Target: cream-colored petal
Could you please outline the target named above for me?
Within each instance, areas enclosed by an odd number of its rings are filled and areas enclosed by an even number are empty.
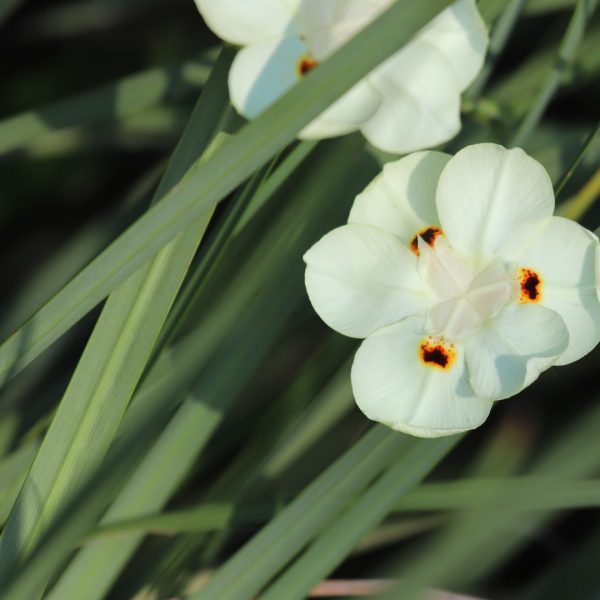
[[[367,76],[382,98],[381,107],[361,129],[370,143],[381,150],[403,154],[435,146],[452,138],[460,128],[460,91],[455,78],[447,62],[437,49],[426,43],[416,39],[391,57]]]
[[[536,228],[546,223],[552,215],[554,207],[554,196],[551,181],[542,165],[519,149],[508,150],[498,145],[486,143],[469,146],[458,152],[447,164],[440,176],[437,189],[437,207],[441,225],[447,238],[454,249],[462,256],[475,264],[483,265],[496,259],[506,262],[518,259],[527,245],[528,239],[536,233]]]
[[[217,35],[223,39],[234,44],[245,45],[264,40],[281,37],[285,34],[297,33],[296,14],[301,0],[195,0],[196,6],[210,29]]]
[[[334,103],[300,132],[299,137],[305,139],[320,139],[338,136],[358,130],[379,108],[381,101],[380,97],[369,84],[367,80],[363,79]]]
[[[391,234],[370,226],[353,224],[340,227],[328,233],[303,256],[306,263],[305,282],[309,298],[316,312],[330,327],[343,334],[352,337],[365,337],[381,327],[393,323],[410,315],[424,311],[427,300],[416,266],[416,257],[409,251]]]
[[[559,217],[554,217],[530,240],[530,246],[518,257],[518,267],[533,269],[542,278],[540,303],[557,312],[564,320],[569,331],[569,345],[556,364],[567,364],[580,358],[591,351],[600,342],[600,303],[597,296],[596,269],[596,254],[598,250],[598,239],[594,234],[573,221]]]
[[[448,350],[450,357],[444,368],[441,363],[423,362],[422,346],[429,343],[422,318],[416,317],[407,319],[378,331],[364,341],[356,354],[351,372],[352,386],[358,407],[370,419],[381,422],[396,430],[422,437],[435,437],[448,435],[475,428],[482,424],[488,416],[492,402],[476,397],[468,382],[463,349],[457,345]]]
[[[349,222],[373,225],[396,235],[408,247],[418,233],[430,227],[440,227],[435,201],[435,194],[439,177],[451,156],[443,153],[432,151],[425,151],[411,154],[398,160],[386,164],[381,174],[376,177],[355,200],[349,216]]]
[[[276,100],[291,88],[301,77],[298,70],[301,62],[308,54],[308,49],[300,38],[291,36],[256,43],[241,49],[234,59],[229,75],[229,90],[232,104],[238,112],[247,118],[253,118],[260,114]]]
[[[474,0],[457,0],[434,19],[419,33],[418,39],[435,46],[446,59],[462,91],[473,81],[483,66],[489,40],[486,26],[478,10]]]
[[[466,359],[470,384],[478,395],[493,400],[500,400],[516,394],[534,379],[533,371],[540,372],[550,367],[566,349],[569,339],[569,334],[562,318],[554,311],[543,306],[532,304],[509,304],[493,319],[486,324],[466,345]]]

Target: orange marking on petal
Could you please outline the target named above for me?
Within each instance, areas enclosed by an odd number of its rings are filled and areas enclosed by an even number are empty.
[[[520,294],[519,303],[535,303],[540,302],[542,295],[542,289],[543,281],[540,275],[535,270],[527,268],[520,268],[518,277],[520,285]]]
[[[309,55],[303,55],[299,60],[297,64],[296,69],[298,77],[303,77],[307,73],[314,68],[318,66],[318,61]]]
[[[419,360],[426,366],[444,371],[448,371],[452,368],[456,361],[456,351],[453,344],[449,344],[442,339],[436,339],[430,336],[423,340],[419,346]]]
[[[438,227],[430,226],[419,231],[415,235],[410,244],[410,249],[415,255],[419,256],[418,242],[418,238],[421,237],[429,246],[434,247],[435,241],[440,235],[444,235],[442,229]]]

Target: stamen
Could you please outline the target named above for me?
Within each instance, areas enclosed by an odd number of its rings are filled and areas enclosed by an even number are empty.
[[[410,244],[410,248],[413,253],[418,256],[420,253],[418,247],[418,238],[421,237],[430,247],[434,247],[435,241],[439,235],[443,235],[441,228],[432,226],[423,229],[418,232],[414,237]]]
[[[520,303],[536,303],[540,301],[542,296],[542,287],[543,281],[539,274],[532,269],[526,268],[519,268],[520,294]]]
[[[422,341],[419,347],[419,360],[426,366],[444,371],[450,371],[456,360],[456,352],[453,345],[447,343],[441,338],[436,339],[431,336]]]
[[[296,69],[298,77],[303,77],[307,73],[314,68],[318,66],[318,61],[309,55],[303,55],[299,60],[297,64]]]

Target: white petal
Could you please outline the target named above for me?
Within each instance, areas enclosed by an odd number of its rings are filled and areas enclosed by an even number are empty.
[[[234,44],[244,45],[271,38],[280,37],[286,32],[291,33],[295,26],[295,15],[300,0],[195,0],[197,7],[209,28],[221,38]]]
[[[376,147],[389,152],[406,153],[435,146],[452,138],[460,128],[460,90],[451,68],[447,61],[437,48],[416,39],[391,57],[367,76],[369,80],[382,96],[382,106],[362,128],[365,137]]]
[[[392,0],[302,0],[298,15],[298,20],[304,37],[318,59],[324,59],[361,30],[392,4]]]
[[[445,234],[454,249],[477,264],[484,264],[498,257],[505,261],[517,259],[536,229],[552,216],[554,205],[553,188],[549,177],[542,165],[519,149],[508,150],[498,145],[485,143],[469,146],[456,154],[447,164],[440,177],[437,190],[437,205],[440,221]]]
[[[439,225],[435,200],[435,193],[439,177],[451,155],[433,151],[425,151],[412,154],[385,165],[381,174],[377,176],[355,200],[349,218],[349,223],[360,223],[373,225],[397,235],[404,244],[410,244],[418,232],[428,227]]]
[[[363,79],[327,109],[299,133],[299,137],[306,139],[319,139],[337,136],[355,131],[377,111],[381,102],[381,98],[370,85],[367,80]]]
[[[596,291],[596,254],[598,250],[598,242],[596,236],[575,222],[559,217],[553,217],[534,239],[529,247],[519,258],[519,266],[534,269],[542,278],[542,293],[540,303],[556,311],[563,318],[570,333],[569,345],[556,364],[567,364],[580,358],[592,350],[600,340],[600,306]]]
[[[298,66],[304,57],[308,56],[308,50],[304,43],[298,37],[291,36],[283,38],[278,38],[256,43],[241,49],[234,59],[229,75],[229,90],[232,103],[238,112],[247,118],[253,118],[257,116],[293,86],[299,79]]]
[[[434,19],[419,33],[418,39],[431,44],[438,48],[448,61],[461,90],[465,89],[475,78],[481,69],[484,61],[488,43],[488,32],[474,0],[457,0]]]
[[[423,437],[437,437],[475,428],[483,423],[489,414],[491,402],[476,397],[467,380],[463,349],[455,345],[456,359],[448,370],[424,364],[419,358],[420,346],[426,336],[423,329],[423,319],[417,317],[407,319],[378,331],[363,342],[355,357],[351,374],[353,390],[357,404],[367,417],[385,424],[397,430]]]
[[[534,370],[538,373],[551,366],[567,347],[569,335],[563,320],[557,313],[538,304],[509,304],[500,313],[478,332],[466,346],[466,358],[471,386],[478,395],[494,400],[506,398],[516,394],[534,379]],[[528,366],[531,373],[527,374]]]
[[[351,337],[365,337],[377,329],[424,310],[426,299],[416,267],[416,257],[392,235],[376,228],[363,225],[346,225],[329,232],[304,255],[306,265],[305,282],[309,298],[316,312],[334,330]]]
[[[476,275],[470,285],[468,297],[469,301],[480,314],[485,318],[492,318],[496,316],[503,306],[507,303],[510,298],[515,296],[517,285],[512,281],[505,266],[497,262],[492,262]]]
[[[418,263],[418,268],[422,278],[434,295],[440,298],[456,298],[464,295],[473,279],[473,270],[459,258],[450,246],[445,238],[441,237],[435,242],[435,247],[431,248],[422,238],[417,239],[420,256]]]

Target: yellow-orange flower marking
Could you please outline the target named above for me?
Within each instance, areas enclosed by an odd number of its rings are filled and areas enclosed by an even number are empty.
[[[540,301],[542,297],[542,287],[543,281],[540,275],[532,269],[528,268],[519,268],[520,297],[519,302],[522,303],[536,303]]]
[[[303,55],[299,60],[296,66],[296,69],[298,77],[303,77],[307,73],[314,68],[318,66],[318,61],[312,57],[308,55]]]
[[[438,236],[443,234],[442,230],[438,227],[430,226],[419,231],[414,237],[410,244],[410,248],[413,253],[418,256],[419,255],[418,242],[418,238],[421,237],[429,246],[433,247]]]
[[[430,336],[423,340],[419,346],[419,360],[426,366],[444,371],[450,371],[456,360],[456,351],[453,345],[448,343],[441,339],[437,339]]]

